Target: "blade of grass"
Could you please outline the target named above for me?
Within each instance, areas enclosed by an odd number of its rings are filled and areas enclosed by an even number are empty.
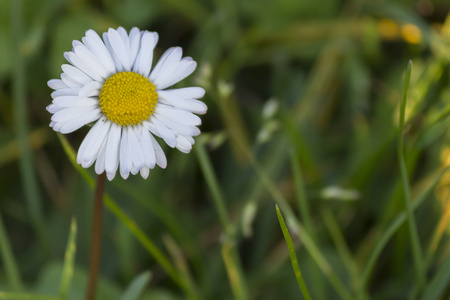
[[[342,260],[344,264],[347,268],[352,278],[353,284],[355,288],[359,287],[360,275],[358,271],[358,267],[341,231],[338,223],[329,208],[324,208],[322,211],[322,218],[336,247],[338,253]],[[363,292],[367,295],[366,291]]]
[[[106,193],[104,196],[104,204],[130,231],[141,244],[155,259],[164,269],[169,275],[181,288],[185,289],[185,285],[180,279],[176,271],[164,253],[160,251],[150,238],[139,228],[137,224],[126,215],[121,209]],[[58,134],[60,141],[67,156],[74,167],[91,188],[94,188],[94,180],[88,172],[76,163],[75,152],[63,134]]]
[[[142,294],[145,288],[150,281],[151,279],[151,273],[148,271],[146,271],[137,276],[130,284],[124,293],[121,298],[121,300],[138,300],[140,295]]]
[[[219,216],[220,221],[223,228],[227,237],[228,238],[232,238],[233,232],[232,225],[229,219],[226,208],[224,200],[219,185],[218,181],[216,177],[213,169],[212,164],[207,153],[203,142],[200,137],[196,142],[194,149],[196,154],[202,171],[207,184],[212,196],[216,210]]]
[[[293,151],[291,151],[291,163],[295,185],[296,196],[297,204],[297,208],[302,219],[305,225],[306,230],[316,243],[319,242],[314,237],[314,230],[313,223],[311,218],[312,214],[309,204],[305,189],[302,172],[300,165],[299,154],[297,154]],[[322,277],[318,268],[314,268],[311,279],[315,282],[314,289],[318,298],[322,299],[326,298],[326,291],[324,288],[324,282]]]
[[[426,260],[427,262],[431,260],[433,256],[433,255],[437,249],[439,244],[443,237],[449,227],[450,217],[450,201],[448,201],[445,208],[443,209],[443,213],[433,234],[431,240],[426,256]]]
[[[73,218],[70,226],[70,231],[65,253],[65,257],[64,264],[62,272],[61,281],[60,285],[59,296],[64,299],[67,299],[68,292],[69,290],[73,275],[75,262],[76,246],[77,225],[75,217]]]
[[[450,286],[450,256],[448,256],[444,262],[440,267],[437,273],[431,281],[430,281],[422,295],[421,300],[434,300],[440,299],[444,290]]]
[[[242,274],[242,270],[239,261],[238,254],[236,250],[236,245],[228,240],[223,243],[221,251],[223,260],[226,268],[227,273],[233,293],[235,298],[240,300],[249,299],[247,289],[245,284],[245,280]]]
[[[183,278],[183,279],[186,284],[186,288],[188,292],[188,299],[199,299],[198,293],[198,289],[194,281],[185,257],[181,249],[170,235],[165,235],[163,238],[165,244],[173,259],[175,266],[178,270],[179,276]]]
[[[12,250],[3,222],[2,218],[0,213],[0,250],[3,263],[7,279],[13,290],[17,292],[23,290],[23,286],[22,282],[16,261],[14,256]]]
[[[373,250],[369,258],[365,264],[364,263],[365,267],[362,273],[361,278],[359,290],[359,299],[362,299],[363,295],[362,293],[366,288],[370,275],[377,260],[383,250],[387,244],[394,235],[404,223],[407,219],[406,212],[402,212],[396,217],[389,227],[385,230],[383,234],[373,248]],[[417,209],[425,200],[429,194],[433,191],[443,175],[448,169],[447,169],[437,175],[430,185],[422,194],[418,195],[415,201],[413,201],[412,206],[413,211]]]
[[[409,182],[404,155],[403,134],[405,118],[405,111],[409,86],[412,70],[412,61],[410,61],[407,68],[402,100],[400,108],[400,117],[398,135],[398,153],[401,176],[406,208],[406,212],[413,256],[416,276],[417,285],[421,288],[425,282],[425,272],[423,262],[423,257],[418,234],[417,227],[411,203],[410,187]]]
[[[200,166],[207,184],[212,196],[219,217],[227,238],[222,247],[222,255],[230,282],[234,295],[238,299],[248,299],[248,295],[246,283],[242,271],[239,257],[233,245],[234,235],[233,226],[228,217],[226,209],[225,203],[221,189],[214,171],[212,165],[211,161],[205,149],[204,143],[200,137],[197,141],[195,148],[195,152],[198,158]]]
[[[287,245],[289,250],[291,262],[298,284],[303,295],[306,300],[311,300],[311,297],[309,293],[305,282],[301,273],[292,239],[286,226],[285,222],[281,213],[279,209],[278,205],[276,205],[276,210],[278,219]]]
[[[44,218],[42,212],[40,194],[33,166],[33,161],[28,138],[29,130],[28,119],[26,105],[26,90],[25,59],[23,55],[22,39],[23,35],[22,28],[23,23],[22,12],[22,0],[11,1],[11,25],[15,51],[13,52],[15,56],[14,61],[15,65],[13,69],[13,101],[14,123],[19,147],[21,155],[19,160],[20,172],[28,210],[33,228],[35,230],[42,253],[47,258],[50,254],[49,241],[45,229]]]

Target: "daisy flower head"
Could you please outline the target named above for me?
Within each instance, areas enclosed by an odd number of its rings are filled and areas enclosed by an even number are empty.
[[[88,30],[81,41],[74,40],[72,51],[63,54],[68,63],[63,65],[61,79],[51,79],[47,85],[55,91],[51,94],[53,101],[46,109],[52,114],[50,126],[56,131],[65,134],[73,132],[87,124],[94,124],[80,145],[77,155],[77,162],[86,169],[95,163],[95,170],[98,175],[105,172],[109,180],[113,179],[118,170],[124,179],[139,172],[143,178],[147,178],[151,169],[158,165],[162,168],[166,167],[167,161],[164,153],[155,136],[162,140],[169,146],[188,154],[194,143],[193,137],[201,133],[197,126],[201,124],[201,120],[196,114],[206,114],[207,106],[200,100],[206,92],[200,87],[191,87],[172,89],[170,87],[190,75],[195,69],[197,64],[191,57],[182,57],[182,50],[179,46],[168,49],[152,69],[153,52],[158,40],[158,33],[145,31],[134,28],[128,33],[121,26],[117,30],[111,28],[100,37],[94,30]]]

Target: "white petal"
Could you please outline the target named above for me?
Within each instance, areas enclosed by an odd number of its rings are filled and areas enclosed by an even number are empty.
[[[79,69],[73,66],[68,64],[65,64],[61,66],[61,67],[64,73],[69,76],[69,77],[75,81],[80,83],[84,85],[85,84],[92,82],[92,79],[82,71]]]
[[[151,169],[154,168],[156,162],[155,159],[155,152],[151,139],[151,135],[149,131],[145,129],[142,130],[141,140],[140,140],[143,150],[145,165],[147,167]]]
[[[148,77],[151,70],[152,63],[153,57],[153,52],[157,42],[158,36],[156,32],[151,32],[145,31],[142,37],[139,52],[135,64],[133,67],[133,71],[138,73],[146,77]]]
[[[99,81],[103,81],[105,78],[101,76],[98,72],[95,67],[90,60],[87,60],[81,57],[74,52],[69,52],[68,55],[73,65],[80,69],[82,71],[94,80]]]
[[[59,111],[64,109],[64,107],[60,107],[54,104],[51,104],[46,107],[46,109],[47,111],[53,114]]]
[[[201,101],[194,99],[186,99],[176,94],[171,91],[158,91],[158,101],[164,104],[168,104],[194,113],[201,114],[205,113],[207,110],[207,106]]]
[[[192,147],[192,145],[183,135],[179,135],[177,138],[177,143],[176,148],[182,152],[187,153],[188,153],[191,151]]]
[[[94,106],[82,106],[80,107],[74,107],[66,108],[55,113],[51,118],[52,121],[57,122],[66,122],[73,119],[78,118],[96,109],[96,107]]]
[[[100,175],[101,174],[105,171],[105,165],[106,149],[107,139],[104,139],[104,140],[100,148],[100,149],[96,162],[95,166],[95,170],[96,174]]]
[[[149,175],[150,169],[146,167],[145,167],[141,169],[140,172],[141,176],[145,179],[147,179]]]
[[[61,79],[68,87],[73,88],[81,88],[83,85],[80,83],[74,80],[66,74],[64,73],[61,74]]]
[[[100,108],[96,109],[95,109],[88,113],[78,118],[73,119],[67,122],[61,127],[60,132],[64,134],[70,133],[78,129],[87,124],[97,120],[97,119],[101,117],[102,114]]]
[[[77,156],[77,163],[82,165],[85,164],[93,159],[99,150],[103,143],[107,143],[106,142],[111,125],[112,122],[106,120],[106,116],[98,120],[90,130],[82,142],[79,148]]]
[[[116,71],[119,72],[125,71],[124,70],[124,69],[113,49],[110,42],[108,33],[106,32],[104,33],[103,34],[103,39],[106,47],[114,63]]]
[[[122,134],[120,142],[119,157],[119,165],[120,173],[123,179],[127,179],[129,175],[132,164],[131,154],[129,150],[128,137],[128,131],[126,127],[122,128]]]
[[[158,89],[158,83],[162,80],[169,74],[174,70],[181,58],[182,54],[182,49],[179,47],[172,47],[167,50],[162,56],[156,65],[151,73],[149,78],[155,85]]]
[[[190,125],[196,126],[201,125],[201,119],[197,116],[187,111],[170,106],[164,104],[158,103],[156,106],[155,113],[157,113],[177,122],[181,124]]]
[[[87,47],[83,44],[82,45],[74,48],[74,50],[75,54],[79,56],[84,62],[86,62],[95,73],[95,74],[99,75],[104,79],[108,78],[108,74],[107,70],[95,55],[89,51]]]
[[[158,80],[158,83],[155,83],[155,86],[159,89],[164,89],[171,86],[187,77],[188,76],[196,69],[197,63],[194,61],[189,57],[184,57],[176,67],[171,73],[166,75],[167,76],[163,78]]]
[[[61,107],[69,107],[86,106],[90,106],[98,104],[98,100],[93,98],[87,98],[76,96],[60,96],[62,97],[58,97],[54,98],[52,102],[57,105]]]
[[[179,123],[173,120],[167,118],[155,112],[156,113],[152,116],[155,118],[163,124],[168,128],[173,130],[174,132],[185,135],[196,136],[196,135],[200,134],[200,130],[196,127],[194,126],[190,126],[182,124]]]
[[[64,88],[56,90],[55,91],[51,93],[51,97],[54,98],[62,96],[78,96],[80,89],[81,88]]]
[[[162,169],[166,168],[167,164],[167,160],[165,155],[161,147],[156,140],[151,134],[150,136],[155,153],[156,164],[158,164]]]
[[[165,90],[178,96],[182,97],[186,99],[198,99],[202,98],[205,94],[205,90],[203,88],[199,87],[188,87],[184,88],[174,89]]]
[[[115,30],[110,28],[108,31],[108,35],[109,41],[111,44],[112,48],[125,71],[130,71],[131,67],[128,47],[129,47],[124,41],[118,31]]]
[[[173,149],[176,145],[176,137],[173,131],[168,128],[161,122],[157,119],[152,117],[150,123],[154,123],[153,124],[157,129],[159,133],[165,142]]]
[[[158,130],[154,124],[148,121],[143,121],[142,124],[146,129],[155,135],[159,137],[161,137],[161,135]]]
[[[132,167],[130,170],[131,174],[136,175],[139,171],[139,170],[134,164],[133,162]]]
[[[136,129],[132,126],[128,126],[128,142],[132,161],[135,167],[139,170],[143,168],[145,163],[145,160],[142,147],[137,138],[136,132],[137,128]]]
[[[95,81],[91,81],[90,83],[85,85],[84,87],[80,89],[79,94],[80,97],[89,97],[98,96],[103,86],[103,84],[99,82]]]
[[[105,164],[105,170],[107,173],[108,179],[111,181],[114,177],[118,167],[119,161],[119,147],[121,136],[122,127],[116,123],[112,122],[110,130],[106,147]]]
[[[67,51],[69,52],[64,52],[64,54],[63,54],[65,59],[71,64],[73,63],[70,61],[69,53],[74,52],[72,51]]]
[[[116,70],[114,62],[108,50],[98,34],[94,30],[90,29],[91,30],[86,31],[86,36],[82,40],[86,46],[101,62],[107,71],[108,77],[116,73]]]
[[[78,41],[79,40],[74,40],[72,43],[73,49],[72,47],[72,52],[75,47],[83,45],[82,42]]]
[[[141,39],[141,32],[137,27],[133,27],[130,32],[129,36],[130,46],[130,62],[131,66],[135,66],[134,65],[139,51]]]
[[[69,88],[62,80],[58,79],[52,79],[47,82],[47,84],[51,89],[55,90]]]

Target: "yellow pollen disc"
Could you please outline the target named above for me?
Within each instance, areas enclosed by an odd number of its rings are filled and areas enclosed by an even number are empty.
[[[103,112],[108,119],[122,126],[138,124],[147,119],[153,114],[158,96],[153,83],[147,78],[134,72],[121,72],[113,75],[106,80],[102,88],[99,96],[100,106]]]

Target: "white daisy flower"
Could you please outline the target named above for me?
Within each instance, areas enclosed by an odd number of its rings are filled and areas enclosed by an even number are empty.
[[[166,144],[188,154],[194,143],[193,137],[201,133],[197,127],[202,122],[196,114],[204,114],[207,110],[207,106],[197,99],[204,97],[204,88],[192,87],[173,89],[168,88],[190,75],[195,70],[197,63],[190,57],[182,57],[182,48],[174,47],[167,50],[152,69],[153,51],[158,40],[158,34],[133,28],[129,34],[120,26],[117,30],[111,29],[103,34],[103,41],[94,30],[88,30],[81,41],[73,41],[73,50],[64,54],[69,64],[62,65],[61,79],[50,80],[47,85],[54,90],[52,94],[53,102],[46,108],[52,115],[50,126],[56,131],[65,134],[70,133],[87,124],[95,122],[81,144],[77,156],[77,162],[85,168],[90,167],[95,161],[95,170],[97,174],[106,173],[109,180],[113,179],[118,169],[125,180],[131,173],[135,175],[138,171],[143,178],[147,178],[151,169],[158,165],[162,168],[166,167],[167,161],[164,153],[154,136],[162,138]]]

